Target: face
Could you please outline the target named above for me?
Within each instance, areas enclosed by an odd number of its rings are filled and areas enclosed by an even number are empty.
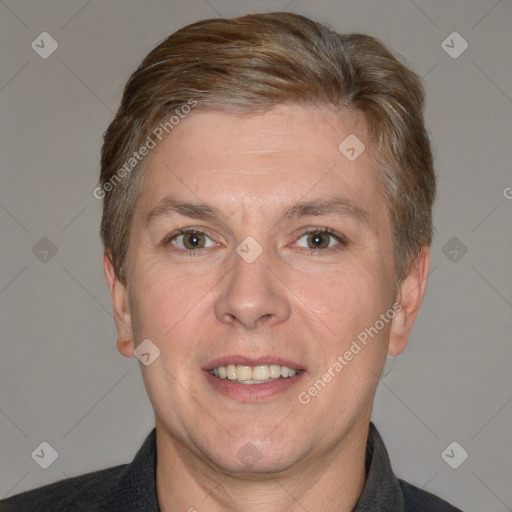
[[[369,147],[364,122],[356,112],[339,115],[329,108],[279,106],[264,114],[239,116],[199,110],[180,123],[146,158],[144,175],[131,230],[127,261],[127,288],[116,279],[107,260],[107,275],[111,287],[119,333],[118,347],[122,354],[132,357],[134,348],[147,338],[161,353],[150,366],[141,365],[145,384],[156,414],[157,430],[190,454],[227,471],[279,472],[314,462],[340,449],[357,426],[368,425],[374,393],[391,341],[392,351],[399,353],[410,326],[404,311],[394,314],[391,306],[404,290],[395,283],[391,224],[381,188],[367,150],[351,162],[337,147],[352,132]]]

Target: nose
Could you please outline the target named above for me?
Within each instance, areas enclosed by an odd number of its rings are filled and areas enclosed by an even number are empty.
[[[289,318],[291,308],[286,293],[286,288],[276,276],[277,268],[270,268],[271,260],[269,253],[264,249],[261,255],[254,261],[249,263],[235,252],[234,257],[233,268],[222,282],[223,288],[217,297],[214,308],[217,319],[224,324],[240,325],[249,330],[253,330],[262,325],[269,327],[285,321]]]

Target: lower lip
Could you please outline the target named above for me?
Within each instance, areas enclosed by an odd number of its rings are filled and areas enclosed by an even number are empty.
[[[218,392],[228,397],[241,402],[258,402],[267,400],[274,398],[287,392],[300,381],[301,381],[305,372],[303,371],[298,373],[292,377],[276,379],[272,381],[259,384],[242,384],[226,378],[222,379],[216,377],[208,371],[204,371],[205,375],[210,385]]]

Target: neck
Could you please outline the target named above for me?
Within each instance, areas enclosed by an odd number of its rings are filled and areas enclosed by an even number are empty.
[[[163,429],[157,419],[157,462],[156,481],[159,504],[162,512],[173,512],[177,510],[219,512],[228,510],[235,512],[272,512],[312,510],[324,512],[351,512],[363,490],[365,479],[365,458],[369,419],[363,418],[335,447],[311,460],[306,458],[284,472],[268,474],[235,474],[226,472],[193,453]]]

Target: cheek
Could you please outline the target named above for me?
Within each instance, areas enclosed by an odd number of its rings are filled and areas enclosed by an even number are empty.
[[[153,263],[139,266],[137,272],[132,275],[133,293],[137,298],[134,304],[136,311],[134,316],[132,313],[132,323],[136,322],[141,331],[141,335],[162,343],[170,339],[179,340],[176,332],[182,333],[189,323],[186,318],[195,316],[202,305],[201,299],[207,290],[213,286],[206,276],[192,276],[176,273],[176,270],[164,265],[160,265]]]
[[[388,302],[391,295],[387,285],[386,271],[377,265],[354,264],[346,265],[342,271],[332,271],[305,278],[303,274],[296,279],[294,287],[308,309],[313,312],[321,319],[331,334],[330,339],[336,335],[339,343],[346,343],[347,339],[356,336],[363,329],[374,323],[389,306]]]

